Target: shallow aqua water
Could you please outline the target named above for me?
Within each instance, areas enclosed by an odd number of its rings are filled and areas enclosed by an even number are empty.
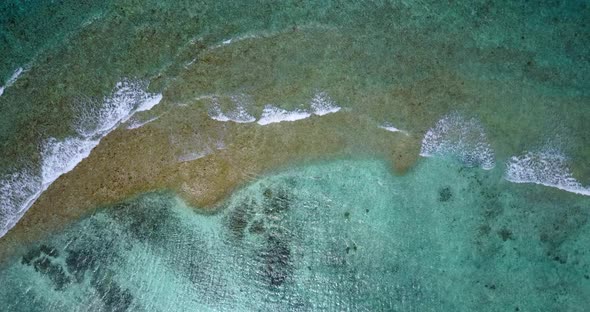
[[[194,212],[173,195],[165,193],[147,194],[93,215],[35,246],[5,267],[0,274],[0,300],[11,311],[319,311],[585,311],[590,304],[590,254],[586,248],[590,234],[587,197],[556,193],[551,200],[538,200],[547,190],[541,187],[522,187],[507,183],[494,171],[466,168],[451,161],[426,159],[405,177],[392,176],[387,165],[377,160],[340,160],[298,167],[261,178],[236,192],[216,215],[201,215]]]

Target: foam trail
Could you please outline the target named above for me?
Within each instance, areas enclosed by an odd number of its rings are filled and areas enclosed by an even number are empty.
[[[386,124],[386,125],[379,126],[379,128],[386,130],[390,132],[401,132],[401,130],[397,128],[394,127],[394,126]]]
[[[286,121],[295,121],[307,118],[312,115],[308,112],[303,110],[299,110],[289,111],[270,105],[266,105],[264,109],[260,118],[257,123],[261,125],[267,125],[272,123],[276,123]]]
[[[326,92],[317,92],[312,99],[310,104],[312,112],[316,115],[321,116],[328,114],[338,112],[342,108],[335,104],[335,102],[328,96]]]
[[[213,152],[214,151],[209,148],[208,148],[203,151],[199,152],[190,152],[182,155],[178,157],[178,161],[181,162],[187,162],[196,160],[212,154]]]
[[[145,120],[145,121],[134,120],[130,121],[128,126],[127,127],[128,130],[131,130],[139,128],[160,118],[159,117],[159,116]]]
[[[248,35],[239,36],[232,38],[222,40],[221,44],[215,45],[211,48],[213,49],[228,45],[242,41],[251,39],[255,39],[264,38],[264,34],[255,35],[257,34],[246,34]]]
[[[228,38],[222,40],[218,43],[209,47],[209,50],[220,48],[228,45],[237,43],[242,41],[256,39],[264,39],[273,37],[281,34],[293,32],[293,27],[289,27],[283,30],[275,31],[261,31],[253,33],[249,33]],[[326,30],[334,31],[336,28],[326,25],[314,23],[309,24],[296,26],[299,30],[321,30],[328,31]],[[193,44],[198,40],[202,40],[202,38],[196,38],[189,41]]]
[[[258,39],[269,37],[276,35],[278,33],[261,33],[263,32],[256,34],[247,34],[226,39],[222,40],[221,43],[214,45],[209,48],[211,50],[226,46],[231,44],[234,43],[240,42],[245,40]]]
[[[182,147],[182,151],[181,155],[176,158],[180,162],[187,162],[199,159],[215,153],[216,151],[225,149],[225,144],[222,137],[214,138],[208,137],[204,138],[200,135],[196,135],[191,138],[187,139],[183,139],[181,143],[174,138],[171,138],[171,143],[174,145],[180,144],[180,147]],[[188,142],[188,146],[186,145]]]
[[[570,192],[588,196],[590,196],[590,187],[585,187],[574,178],[567,164],[568,158],[558,150],[554,149],[547,149],[537,152],[528,152],[522,155],[513,157],[508,161],[505,176],[506,180],[516,183],[533,183],[556,188]]]
[[[8,86],[12,86],[17,80],[22,73],[24,72],[24,68],[20,67],[16,69],[11,77],[6,83],[5,85],[8,87]]]
[[[488,141],[483,127],[478,120],[473,118],[467,119],[456,113],[452,113],[445,116],[436,123],[434,127],[428,130],[423,139],[421,148],[420,155],[424,157],[441,156],[451,156],[455,157],[468,166],[478,166],[486,170],[492,169],[495,165],[495,156],[492,148]]]
[[[128,120],[134,113],[151,109],[160,102],[162,98],[161,94],[152,94],[145,91],[147,83],[126,80],[117,84],[111,96],[105,97],[101,106],[93,100],[79,106],[78,116],[74,125],[78,134],[61,140],[50,138],[45,141],[41,149],[41,159],[40,168],[36,170],[29,168],[4,177],[0,181],[0,199],[2,206],[0,210],[0,237],[13,227],[16,223],[42,193],[56,180],[62,175],[74,169],[78,163],[90,155],[91,151],[99,144],[101,139],[122,123]]]
[[[256,121],[256,118],[249,113],[246,108],[247,103],[243,96],[231,96],[230,98],[235,107],[234,109],[228,112],[223,112],[220,106],[216,97],[212,97],[213,105],[209,112],[209,116],[213,119],[218,121],[225,122],[230,121],[238,123],[250,123]]]
[[[395,127],[390,123],[385,123],[378,127],[380,128],[390,132],[398,132],[402,133],[406,135],[408,135],[408,133],[406,131],[399,129]]]
[[[152,108],[158,104],[159,104],[162,99],[162,94],[151,94],[143,92],[142,95],[145,99],[141,101],[140,102],[139,106],[135,110],[133,113],[151,110]],[[127,117],[130,118],[131,116]]]
[[[0,96],[4,93],[5,89],[11,86],[17,81],[19,77],[25,70],[23,67],[19,67],[14,71],[12,75],[6,82],[4,86],[0,86]]]

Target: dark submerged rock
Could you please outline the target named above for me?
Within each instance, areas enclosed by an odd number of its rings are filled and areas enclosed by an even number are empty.
[[[160,242],[166,238],[170,228],[174,225],[177,220],[171,210],[171,203],[174,201],[162,199],[155,201],[153,196],[149,195],[135,200],[119,204],[108,211],[109,216],[127,227],[130,233],[139,240],[146,241]],[[155,195],[162,197],[162,194]]]
[[[263,263],[264,266],[262,272],[264,273],[264,277],[269,286],[276,287],[283,285],[285,281],[289,278],[293,271],[291,258],[292,254],[288,244],[284,239],[279,237],[276,235],[269,235],[265,249],[262,253]]]
[[[504,242],[508,240],[513,240],[513,232],[506,228],[503,228],[497,232],[499,236]]]
[[[246,202],[239,206],[234,209],[230,214],[228,218],[228,227],[231,232],[235,238],[241,240],[244,236],[244,232],[248,225],[253,215],[252,211],[252,207],[253,203]]]
[[[95,282],[94,285],[95,288],[98,292],[104,304],[107,311],[120,312],[128,311],[133,301],[133,297],[131,293],[126,289],[122,289],[118,284],[111,281],[102,280],[99,282]]]
[[[61,290],[71,282],[70,278],[66,273],[66,272],[59,263],[55,263],[51,260],[56,258],[60,255],[56,248],[48,246],[43,244],[43,245],[33,248],[22,257],[21,263],[24,265],[28,265],[33,267],[35,271],[49,278],[53,283],[56,290]]]
[[[92,269],[96,267],[97,263],[96,257],[93,253],[86,250],[70,250],[66,259],[66,265],[69,272],[75,277],[77,282],[82,282],[85,272]]]
[[[41,256],[41,250],[38,248],[34,248],[30,250],[22,257],[21,263],[23,264],[30,265],[32,261],[36,258]]]
[[[45,245],[41,245],[39,248],[39,250],[49,256],[54,257],[58,257],[59,255],[59,253],[57,249],[56,248]]]
[[[280,188],[276,190],[269,193],[273,195],[271,197],[267,197],[264,204],[264,212],[267,214],[275,214],[284,212],[290,208],[292,199],[292,195],[284,188]]]
[[[451,190],[450,187],[446,186],[447,187],[444,187],[439,190],[439,201],[442,202],[447,202],[452,199],[452,197],[453,195]]]
[[[264,223],[262,220],[257,220],[253,222],[252,223],[249,228],[249,232],[253,234],[262,234],[265,232],[265,228]]]

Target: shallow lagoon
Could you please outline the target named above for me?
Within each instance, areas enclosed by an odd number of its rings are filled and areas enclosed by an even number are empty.
[[[37,243],[2,269],[0,299],[13,311],[184,311],[194,309],[202,311],[308,311],[327,310],[350,311],[515,311],[583,311],[590,303],[590,254],[586,249],[590,235],[586,197],[548,191],[542,187],[516,186],[502,179],[498,172],[465,167],[448,160],[425,159],[404,176],[394,176],[384,161],[355,159],[325,162],[296,167],[260,178],[237,191],[212,215],[200,215],[171,193],[150,193],[102,210],[70,226],[63,232]]]

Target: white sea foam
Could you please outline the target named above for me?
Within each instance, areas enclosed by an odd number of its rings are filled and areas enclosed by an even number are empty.
[[[242,41],[253,39],[257,39],[271,37],[279,33],[269,32],[259,32],[261,33],[251,34],[246,34],[222,40],[221,43],[217,44],[214,45],[209,48],[210,50],[215,49],[235,43]]]
[[[401,132],[401,130],[389,124],[385,124],[381,126],[378,127],[385,130],[386,130],[390,132]]]
[[[257,124],[264,125],[286,121],[294,121],[307,118],[312,115],[322,116],[342,110],[325,92],[319,92],[314,95],[310,102],[310,111],[299,109],[290,111],[270,105],[266,105]],[[197,100],[209,100],[213,103],[208,112],[209,117],[215,120],[223,122],[231,121],[238,123],[248,123],[255,122],[256,118],[249,113],[247,107],[251,106],[249,97],[245,95],[238,95],[228,96],[235,108],[228,111],[223,110],[219,102],[222,99],[227,96],[209,95],[205,95],[197,98]]]
[[[12,75],[6,83],[5,85],[8,86],[12,86],[17,80],[24,71],[24,69],[23,67],[19,67],[14,71]]]
[[[111,95],[103,99],[102,104],[92,100],[86,100],[82,101],[76,105],[77,117],[75,124],[76,131],[83,137],[88,138],[93,138],[97,136],[104,136],[115,128],[120,124],[126,122],[134,113],[149,110],[159,103],[162,98],[162,94],[154,94],[146,92],[147,83],[140,81],[124,80],[116,85],[115,89]]]
[[[465,164],[471,166],[479,166],[483,169],[489,170],[495,166],[495,157],[494,152],[488,140],[483,127],[477,119],[473,118],[467,119],[457,113],[451,113],[439,120],[434,127],[428,130],[423,139],[421,148],[420,155],[425,157],[438,156],[449,156],[456,157]]]
[[[215,49],[242,41],[254,39],[264,39],[274,37],[282,34],[289,33],[294,31],[294,27],[289,27],[282,30],[276,31],[261,31],[253,33],[248,33],[229,38],[224,39],[220,42],[210,47],[209,49]],[[331,26],[315,23],[309,23],[311,24],[301,25],[297,26],[296,30],[316,31],[320,30],[325,31],[334,31],[337,29]],[[202,40],[204,38],[192,38],[189,43],[192,44]]]
[[[44,148],[41,154],[42,162],[42,185],[49,185],[62,175],[72,170],[77,164],[90,155],[91,150],[98,145],[101,139],[94,140],[75,138],[71,137],[61,141],[53,138],[51,138],[44,144]]]
[[[250,123],[256,121],[256,118],[251,115],[247,110],[246,106],[248,106],[248,101],[245,96],[239,96],[230,96],[230,100],[235,107],[231,111],[224,112],[220,106],[218,97],[208,97],[212,100],[213,104],[209,111],[209,116],[213,119],[218,121],[225,122],[230,121],[238,123]]]
[[[390,132],[399,132],[408,135],[408,134],[406,131],[399,129],[395,127],[390,123],[385,123],[378,127],[380,128]]]
[[[10,228],[12,228],[24,213],[38,197],[42,191],[42,185],[40,176],[36,174],[34,169],[26,168],[15,173],[4,176],[0,181],[0,201],[1,205],[0,214],[0,237],[4,235]]]
[[[144,91],[140,93],[143,93],[142,98],[140,98],[140,100],[139,104],[133,113],[151,110],[152,108],[161,102],[162,98],[162,94],[149,94]]]
[[[17,81],[20,76],[25,70],[23,67],[18,67],[13,73],[9,79],[5,82],[4,86],[0,86],[0,96],[4,93],[5,89],[11,86]]]
[[[193,58],[192,60],[184,64],[184,68],[187,69],[193,64],[197,61],[197,58]]]
[[[312,112],[316,115],[321,116],[328,114],[337,112],[341,110],[341,107],[335,104],[335,102],[330,98],[326,92],[318,92],[313,97],[310,104]]]
[[[51,138],[44,145],[41,154],[42,161],[40,174],[34,174],[35,170],[29,168],[5,177],[0,182],[0,200],[2,207],[0,210],[0,237],[6,234],[18,221],[48,187],[62,175],[70,171],[81,161],[88,156],[93,148],[98,145],[99,141],[71,138],[61,141]]]
[[[159,119],[159,116],[155,116],[157,117],[150,118],[146,120],[133,120],[129,121],[127,128],[129,130],[136,129],[142,127],[147,124]]]
[[[590,196],[590,187],[585,187],[573,177],[570,169],[567,164],[568,159],[563,153],[556,149],[547,148],[541,151],[535,152],[528,152],[522,155],[512,157],[508,162],[505,177],[506,180],[517,183],[533,183],[556,188],[570,192]]]
[[[159,103],[162,97],[160,94],[150,94],[145,91],[147,83],[132,81],[124,81],[117,84],[111,96],[105,97],[101,105],[95,101],[89,101],[85,103],[79,103],[77,120],[74,125],[78,135],[69,137],[62,140],[51,138],[45,141],[41,149],[41,159],[40,168],[36,170],[28,169],[3,177],[0,181],[0,200],[2,205],[0,213],[0,236],[4,235],[21,218],[24,213],[49,186],[62,175],[74,169],[77,164],[90,155],[92,149],[98,145],[100,140],[119,125],[129,119],[135,112],[148,110]]]
[[[309,112],[302,110],[297,110],[289,111],[270,105],[266,105],[264,109],[260,118],[257,123],[261,125],[267,125],[272,123],[276,123],[286,121],[295,121],[307,118],[311,116]]]

